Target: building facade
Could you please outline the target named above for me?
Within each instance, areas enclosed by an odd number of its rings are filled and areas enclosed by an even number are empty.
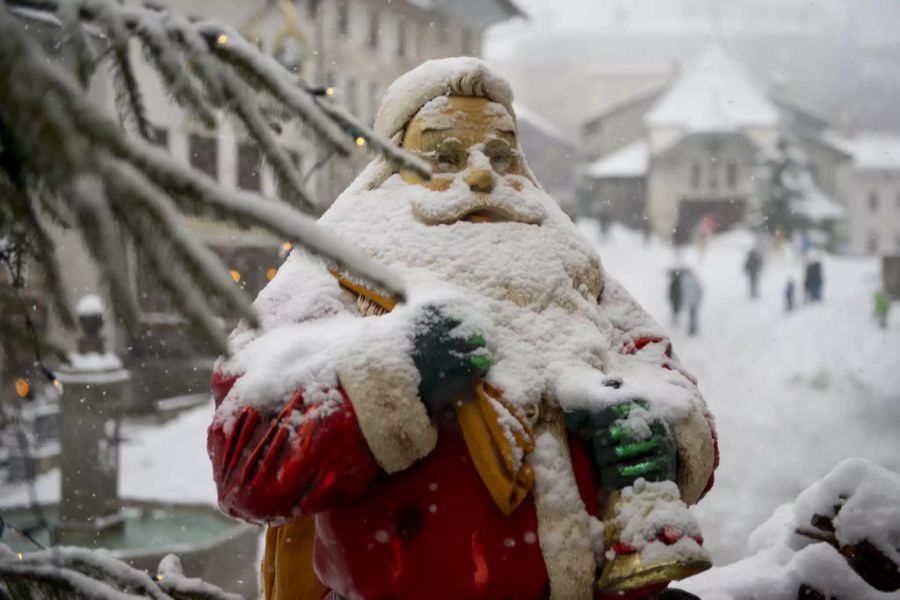
[[[775,152],[779,138],[790,138],[806,155],[817,200],[829,205],[838,194],[837,170],[850,156],[833,138],[830,123],[813,112],[761,87],[748,75],[721,42],[713,42],[677,76],[658,89],[645,92],[594,117],[581,128],[587,154],[579,206],[582,213],[652,230],[657,235],[681,244],[688,239],[701,221],[713,222],[717,229],[726,229],[746,219],[757,202],[757,174],[762,156]]]

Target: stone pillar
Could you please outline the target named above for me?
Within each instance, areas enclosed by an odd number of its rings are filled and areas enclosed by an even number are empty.
[[[87,545],[103,530],[120,525],[118,489],[119,455],[118,451],[121,416],[130,375],[116,355],[106,352],[101,332],[103,325],[103,306],[96,297],[91,297],[91,302],[79,302],[78,311],[82,334],[78,342],[78,352],[69,355],[69,365],[60,368],[57,376],[65,387],[60,399],[60,442],[61,492],[56,543]]]

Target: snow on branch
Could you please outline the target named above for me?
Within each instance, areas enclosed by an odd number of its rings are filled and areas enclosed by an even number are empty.
[[[49,223],[78,231],[101,270],[117,313],[128,322],[136,321],[137,309],[125,274],[122,232],[149,261],[152,276],[171,294],[176,305],[219,351],[227,349],[217,315],[235,315],[257,323],[249,302],[230,279],[217,256],[195,240],[181,219],[185,215],[257,226],[325,258],[349,274],[374,285],[399,301],[404,300],[403,282],[368,257],[318,227],[312,218],[293,209],[316,215],[321,211],[278,139],[273,118],[306,124],[326,151],[344,156],[363,143],[390,161],[428,177],[428,165],[383,138],[224,25],[210,21],[192,23],[177,14],[122,6],[110,0],[0,0],[0,197],[0,234],[35,264],[64,324],[73,322],[48,229]],[[284,203],[222,186],[209,177],[178,162],[148,141],[150,130],[139,84],[130,61],[129,45],[136,40],[174,102],[211,128],[223,114],[237,121],[273,172]],[[111,63],[120,125],[103,112],[85,92],[99,60]],[[57,26],[65,60],[48,57],[33,31]],[[120,124],[135,130],[139,135],[128,135]],[[37,19],[43,27],[27,26]]]
[[[240,595],[229,593],[214,585],[197,578],[185,577],[180,561],[175,555],[168,555],[160,562],[157,575],[153,577],[116,558],[106,551],[61,546],[26,554],[12,552],[7,546],[0,544],[0,596],[14,600],[33,600],[37,598],[72,598],[101,600],[243,600]]]

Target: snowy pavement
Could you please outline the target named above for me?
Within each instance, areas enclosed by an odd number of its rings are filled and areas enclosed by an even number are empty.
[[[824,475],[843,458],[859,455],[900,473],[900,350],[900,307],[896,307],[889,329],[878,330],[872,317],[871,296],[880,278],[876,260],[824,257],[825,302],[784,314],[781,290],[790,275],[800,287],[800,265],[791,259],[770,258],[761,280],[761,299],[749,301],[741,267],[750,239],[738,233],[716,238],[701,261],[694,249],[685,252],[682,260],[694,268],[706,288],[699,337],[689,339],[681,328],[672,332],[675,348],[684,364],[696,375],[717,423],[722,460],[713,489],[696,510],[716,564],[726,564],[747,554],[747,536],[782,504],[793,500],[799,492]],[[214,503],[215,493],[205,445],[206,429],[212,414],[211,404],[188,412],[164,426],[132,426],[125,432],[119,488],[123,496]],[[671,325],[665,298],[667,269],[675,263],[672,249],[657,243],[645,246],[636,235],[617,229],[611,241],[596,243],[604,264],[664,326]],[[37,495],[46,502],[58,498],[58,471],[40,477]],[[26,501],[24,487],[0,487],[0,504],[9,505]],[[585,225],[585,234],[596,238],[595,229]]]
[[[782,292],[789,277],[802,289],[802,268],[794,259],[770,257],[761,278],[761,298],[751,302],[741,265],[752,240],[737,232],[716,239],[701,260],[695,248],[684,252],[681,261],[694,269],[705,287],[699,337],[688,338],[683,326],[671,332],[676,352],[686,367],[696,375],[717,424],[721,457],[714,488],[695,510],[716,564],[725,564],[746,555],[748,535],[782,504],[792,501],[798,493],[830,471],[842,458],[865,457],[895,472],[900,472],[900,325],[900,307],[896,306],[888,330],[878,330],[872,316],[872,295],[881,278],[877,260],[824,256],[825,287],[823,304],[784,313]],[[672,249],[656,244],[647,247],[626,230],[616,230],[611,241],[596,244],[607,270],[623,283],[662,325],[672,328],[666,297],[666,269],[676,263]],[[596,236],[586,225],[585,234]]]

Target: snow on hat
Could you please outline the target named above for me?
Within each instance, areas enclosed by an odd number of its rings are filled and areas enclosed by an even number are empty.
[[[389,139],[400,133],[412,117],[428,102],[440,96],[453,95],[485,97],[504,106],[511,116],[516,118],[512,106],[513,94],[509,83],[490,69],[485,61],[471,57],[455,57],[427,61],[396,79],[387,89],[375,119],[374,130]]]

